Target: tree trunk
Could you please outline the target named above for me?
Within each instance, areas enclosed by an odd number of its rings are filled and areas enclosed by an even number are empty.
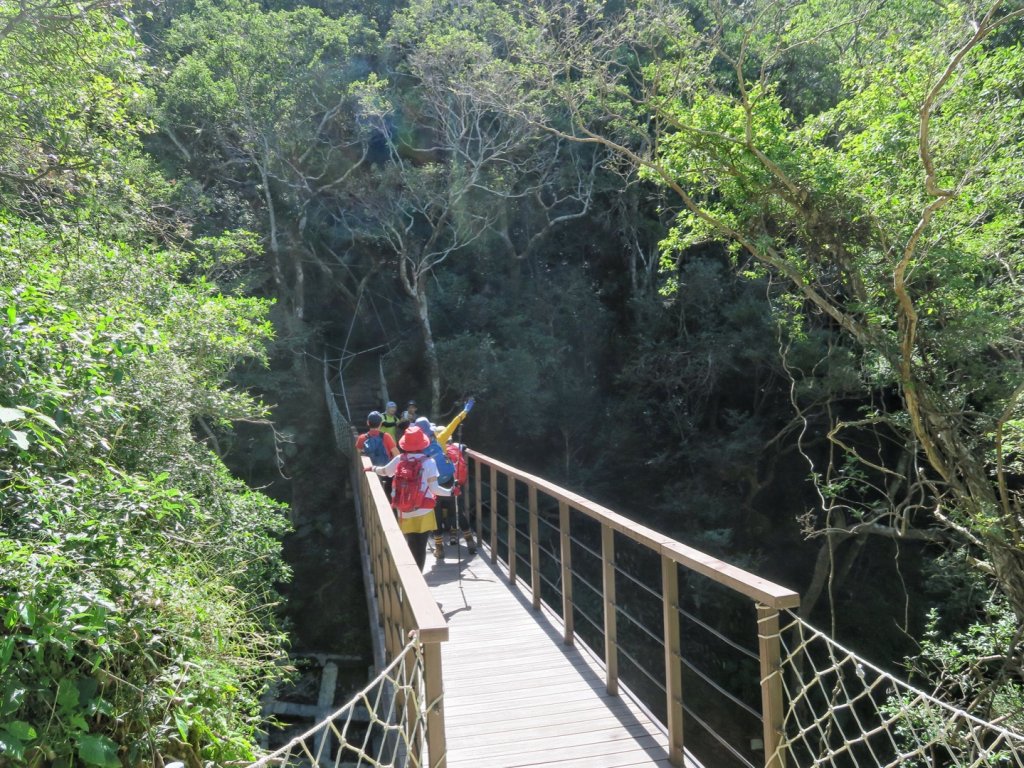
[[[997,532],[986,536],[985,542],[988,553],[996,578],[1018,621],[1024,623],[1024,551],[1010,542],[1003,540]]]
[[[440,371],[438,358],[430,320],[428,300],[424,281],[417,280],[415,286],[415,299],[417,311],[417,318],[424,340],[424,352],[427,364],[431,390],[431,396],[430,415],[435,419],[440,412]]]
[[[834,534],[826,533],[819,549],[811,580],[802,594],[799,611],[800,617],[806,620],[811,616],[833,571],[835,552],[841,542]]]

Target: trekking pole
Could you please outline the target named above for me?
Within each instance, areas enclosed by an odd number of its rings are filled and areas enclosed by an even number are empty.
[[[461,532],[460,530],[461,526],[459,520],[459,497],[454,494],[454,517],[453,524],[458,532],[456,538],[457,560],[457,569],[460,592],[462,588],[461,579],[461,545],[459,540]],[[459,486],[457,483],[453,483],[453,489]]]
[[[457,429],[457,443],[459,447],[459,452],[463,457],[463,461],[465,461],[463,438],[463,423],[460,423]],[[469,510],[468,508],[466,513],[467,525],[472,532],[472,526],[470,523],[469,514]],[[480,547],[480,542],[475,542],[476,547]],[[458,510],[458,505],[456,502],[456,513]],[[468,473],[467,475],[467,486],[468,484]],[[468,553],[468,544],[467,546],[467,555]]]

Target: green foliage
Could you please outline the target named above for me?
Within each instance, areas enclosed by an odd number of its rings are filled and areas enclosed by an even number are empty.
[[[558,460],[548,471],[572,475],[582,471],[583,456],[595,457],[594,441],[607,411],[597,395],[604,354],[601,347],[610,319],[583,275],[565,265],[548,269],[548,279],[536,285],[528,296],[492,295],[473,290],[469,283],[449,284],[440,296],[439,332],[445,336],[439,347],[440,364],[451,395],[462,396],[474,393],[485,406],[473,412],[474,433],[501,445],[502,454],[524,448],[524,458],[536,453],[538,443],[546,446],[546,452]]]
[[[162,87],[162,124],[201,134],[199,145],[219,149],[207,142],[226,142],[242,151],[259,152],[262,139],[292,142],[300,138],[275,129],[289,125],[307,135],[314,116],[328,106],[318,99],[328,98],[341,107],[350,81],[365,74],[375,36],[357,15],[332,20],[313,8],[301,7],[291,11],[264,12],[257,3],[234,0],[223,2],[199,1],[192,12],[175,19],[163,44],[172,68]]]
[[[130,24],[120,12],[120,2],[92,2],[86,9],[68,0],[45,0],[41,2],[6,2],[0,9],[0,67],[4,80],[0,103],[0,188],[19,189],[24,185],[37,185],[43,193],[56,189],[81,194],[94,185],[104,183],[104,178],[136,144],[138,131],[147,124],[144,113],[149,95],[140,85],[144,69]]]
[[[789,419],[778,383],[783,379],[773,318],[763,297],[772,290],[762,281],[739,278],[729,273],[723,258],[690,258],[672,274],[677,287],[672,298],[642,303],[640,319],[644,332],[627,357],[618,378],[623,395],[622,417],[632,428],[622,430],[619,439],[623,456],[636,457],[629,464],[629,474],[642,479],[660,525],[707,550],[722,554],[737,548],[750,557],[780,531],[778,523],[758,515],[758,495],[771,488],[775,478],[777,459],[764,456],[764,445],[786,429]]]
[[[940,609],[930,610],[927,630],[919,654],[910,660],[910,668],[918,685],[941,691],[947,701],[986,720],[999,722],[1000,726],[1017,733],[1024,732],[1024,683],[1015,671],[1022,653],[1020,625],[1005,600],[994,600],[986,604],[978,621],[965,630],[948,635],[940,630]]]
[[[1024,613],[1020,456],[1024,332],[1021,281],[1024,46],[1021,2],[756,1],[752,2],[635,3],[619,6],[512,3],[446,9],[426,1],[397,16],[389,42],[417,83],[395,89],[411,97],[402,136],[432,136],[444,122],[421,106],[435,79],[459,115],[496,113],[562,139],[613,150],[626,183],[661,186],[672,200],[656,212],[670,227],[660,246],[664,281],[660,300],[631,296],[611,311],[627,332],[606,344],[623,370],[614,388],[621,399],[600,398],[598,411],[626,417],[615,446],[635,469],[653,432],[661,440],[651,462],[677,471],[630,473],[659,484],[660,518],[695,528],[711,546],[756,548],[736,540],[739,529],[760,540],[781,528],[778,509],[798,509],[805,531],[823,543],[813,591],[841,586],[868,538],[930,560],[936,554],[921,543],[959,554],[957,572],[1001,588],[1019,622]],[[520,319],[518,350],[501,343],[492,329],[438,340],[449,368],[478,383],[510,364],[519,376],[500,379],[545,409],[550,436],[559,407],[545,398],[547,357],[564,353],[533,340],[542,324]],[[580,231],[564,244],[590,269],[604,252],[593,232]],[[506,104],[474,80],[478,70],[502,72]],[[796,487],[809,462],[816,499],[779,489],[787,480]],[[544,228],[507,201],[502,214],[529,232]],[[742,279],[715,274],[707,255],[724,256]],[[483,237],[496,247],[479,261],[487,272],[510,237]],[[978,620],[966,603],[944,629]],[[512,280],[523,313],[546,317],[532,303]],[[478,303],[496,307],[490,282],[481,281]],[[544,270],[555,248],[523,261]],[[623,278],[603,263],[595,283]],[[481,32],[473,37],[465,20],[476,13]],[[602,199],[595,222],[613,207]],[[449,280],[438,277],[438,293],[450,290]]]
[[[98,243],[66,254],[37,227],[9,222],[0,258],[12,280],[0,286],[7,317],[0,329],[0,352],[4,359],[1,393],[6,439],[0,449],[2,521],[3,665],[0,682],[10,709],[4,716],[33,724],[33,738],[24,730],[7,734],[10,755],[28,761],[77,758],[101,766],[122,755],[131,763],[158,753],[219,759],[249,753],[258,717],[256,698],[277,655],[271,585],[284,576],[275,539],[284,526],[274,504],[228,477],[220,461],[195,444],[189,430],[193,418],[227,419],[255,411],[248,397],[219,389],[229,369],[243,356],[258,355],[267,331],[260,302],[220,297],[207,282],[178,283],[180,267],[190,260]]]
[[[268,302],[223,294],[218,283],[254,250],[250,236],[229,233],[183,249],[175,242],[188,224],[166,214],[168,186],[139,153],[140,115],[149,96],[141,88],[140,52],[124,9],[101,2],[82,8],[57,2],[22,5],[20,16],[6,5],[0,18],[0,60],[13,100],[0,119],[0,306],[0,679],[0,764],[119,767],[179,758],[194,764],[251,758],[260,721],[259,694],[275,676],[285,640],[276,624],[274,584],[288,576],[278,550],[285,523],[278,504],[242,486],[191,433],[199,419],[216,424],[265,412],[247,393],[226,389],[229,373],[241,360],[265,358]]]
[[[37,226],[9,221],[0,259],[11,279],[0,287],[7,318],[0,330],[4,443],[0,447],[3,567],[4,657],[0,684],[10,705],[4,716],[35,724],[31,740],[8,733],[9,755],[32,762],[79,759],[91,765],[106,765],[122,753],[130,763],[156,753],[219,758],[248,754],[258,718],[255,702],[281,641],[274,633],[272,583],[285,577],[274,538],[284,526],[273,504],[246,489],[190,437],[190,420],[238,418],[256,410],[249,397],[220,389],[234,361],[261,353],[260,340],[267,335],[261,302],[222,297],[204,280],[180,284],[180,269],[191,260],[124,245],[79,244],[77,252],[63,251]],[[75,702],[68,686],[89,687]]]

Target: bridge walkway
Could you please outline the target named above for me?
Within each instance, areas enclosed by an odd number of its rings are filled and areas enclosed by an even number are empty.
[[[606,692],[604,668],[586,649],[563,644],[564,625],[548,608],[533,609],[528,588],[508,589],[508,570],[492,563],[483,553],[470,558],[464,546],[460,548],[461,558],[454,557],[454,548],[446,545],[447,561],[436,565],[429,554],[424,576],[449,626],[449,640],[442,645],[448,768],[533,766],[607,768],[622,766],[670,766],[667,733],[625,692],[614,697]],[[687,755],[686,768],[700,767]]]
[[[253,768],[357,765],[377,768],[672,765],[698,768],[694,755],[715,768],[884,767],[933,763],[938,755],[963,766],[1002,765],[1024,768],[1024,734],[984,721],[894,677],[807,623],[799,614],[799,594],[700,551],[547,480],[470,450],[470,479],[461,498],[484,547],[476,559],[454,558],[424,573],[411,555],[378,477],[367,473],[370,461],[353,453],[354,431],[339,409],[329,365],[323,366],[326,400],[339,449],[350,458],[370,617],[374,617],[377,676],[343,708],[253,764]],[[631,697],[630,682],[644,690],[644,701],[661,706],[662,725]],[[370,727],[353,727],[355,714],[369,714]]]

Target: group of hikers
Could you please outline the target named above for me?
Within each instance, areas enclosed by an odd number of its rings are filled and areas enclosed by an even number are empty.
[[[369,458],[373,466],[367,469],[385,478],[385,486],[402,531],[418,566],[423,570],[428,542],[432,535],[435,560],[442,563],[445,557],[444,538],[448,534],[448,545],[457,547],[460,535],[464,538],[470,555],[476,554],[476,544],[465,512],[459,510],[459,497],[469,475],[464,455],[465,446],[451,439],[472,408],[475,400],[469,398],[457,416],[445,428],[432,424],[427,417],[419,415],[415,401],[410,401],[400,417],[395,402],[387,402],[384,412],[372,411],[367,416],[368,431],[357,438],[356,451]]]

